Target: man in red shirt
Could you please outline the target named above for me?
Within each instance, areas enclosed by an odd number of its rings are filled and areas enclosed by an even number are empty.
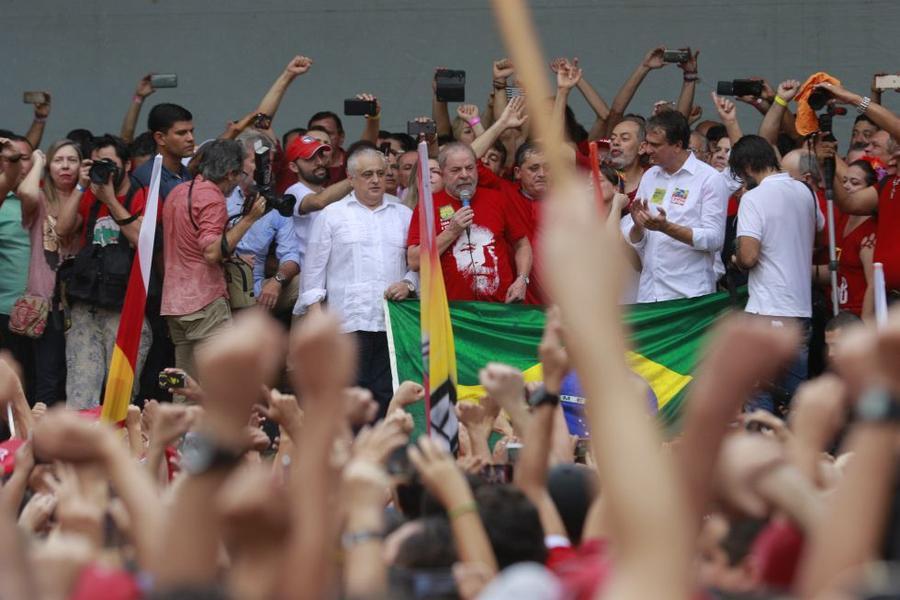
[[[518,302],[525,299],[532,265],[532,250],[527,230],[506,195],[478,184],[477,160],[471,148],[463,143],[452,143],[443,147],[438,157],[445,188],[433,196],[437,240],[447,292],[448,300],[475,300],[499,302]],[[409,268],[417,271],[419,267],[419,210],[413,213],[407,244]],[[469,206],[465,206],[461,199],[467,195],[471,198]],[[510,248],[514,254],[511,261]]]
[[[900,293],[900,237],[896,233],[900,227],[900,174],[897,169],[900,158],[900,117],[866,97],[861,96],[834,84],[819,84],[840,102],[856,106],[859,112],[866,115],[877,125],[892,136],[887,142],[888,159],[888,175],[875,185],[850,193],[844,189],[842,183],[847,170],[847,164],[837,156],[834,183],[835,202],[843,213],[854,215],[865,215],[878,214],[874,262],[883,264],[886,290],[895,294]]]
[[[254,155],[245,153],[241,143],[231,140],[216,140],[204,145],[198,168],[199,175],[191,181],[180,184],[168,195],[163,211],[165,277],[163,284],[161,314],[166,317],[175,352],[176,366],[196,378],[194,366],[194,348],[196,344],[214,335],[231,317],[222,262],[229,256],[245,233],[265,212],[266,201],[258,196],[250,211],[229,230],[225,230],[228,219],[226,199],[244,177],[253,177]]]
[[[549,169],[544,153],[532,143],[527,142],[518,148],[515,158],[513,173],[515,182],[498,176],[480,162],[478,168],[478,176],[482,185],[503,192],[507,197],[514,216],[525,229],[533,251],[533,266],[526,292],[525,303],[541,305],[546,304],[546,297],[540,281],[540,266],[539,257],[535,250],[540,229],[541,215],[541,203],[549,187]]]

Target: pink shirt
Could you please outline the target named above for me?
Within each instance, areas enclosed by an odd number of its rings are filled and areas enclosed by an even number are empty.
[[[198,311],[218,298],[227,298],[224,270],[222,264],[209,264],[204,257],[203,250],[212,244],[218,243],[225,230],[227,219],[226,201],[222,191],[214,184],[199,177],[194,180],[191,196],[193,223],[188,213],[188,197],[192,182],[184,182],[173,189],[166,198],[163,210],[163,231],[165,271],[162,297],[161,314],[180,316]]]
[[[32,213],[30,219],[23,219],[22,225],[29,233],[31,248],[27,284],[27,293],[41,297],[48,300],[52,300],[54,293],[56,278],[55,269],[58,265],[60,244],[55,234],[55,219],[48,219],[48,212],[46,200],[42,197],[38,204],[38,209]]]

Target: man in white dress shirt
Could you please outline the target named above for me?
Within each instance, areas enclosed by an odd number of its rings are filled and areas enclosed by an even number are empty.
[[[724,178],[714,169],[694,156],[689,149],[690,129],[686,119],[677,111],[664,111],[647,122],[645,147],[653,166],[643,174],[631,212],[622,222],[623,233],[641,257],[642,265],[638,293],[638,302],[651,302],[699,296],[715,292],[717,276],[715,267],[716,257],[723,244],[729,192]]]
[[[370,390],[380,407],[379,417],[384,416],[393,391],[383,305],[383,299],[402,300],[415,292],[417,277],[407,268],[405,244],[412,213],[405,205],[385,200],[385,175],[387,166],[383,153],[364,147],[350,155],[347,165],[352,192],[341,200],[324,208],[312,225],[301,277],[301,292],[294,313],[303,314],[325,302],[328,308],[341,316],[344,330],[355,333],[359,348],[358,385]]]

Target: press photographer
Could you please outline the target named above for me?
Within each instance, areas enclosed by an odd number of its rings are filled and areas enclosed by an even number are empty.
[[[130,156],[126,143],[120,138],[108,134],[92,140],[91,158],[82,161],[76,190],[84,192],[71,196],[61,203],[57,229],[60,236],[76,236],[81,247],[77,254],[60,268],[59,274],[70,308],[71,327],[66,331],[66,361],[68,374],[66,383],[67,405],[79,409],[93,408],[99,405],[102,386],[115,344],[122,309],[146,200],[144,192],[128,173],[131,167]],[[143,325],[137,361],[138,371],[142,368],[152,337],[146,318]]]
[[[228,218],[226,199],[241,182],[251,178],[255,170],[254,155],[245,151],[241,143],[230,140],[214,140],[201,147],[192,163],[193,179],[179,185],[168,195],[163,210],[164,250],[165,273],[163,287],[161,314],[166,317],[175,351],[176,366],[196,378],[194,366],[194,348],[197,343],[210,337],[231,320],[231,309],[226,283],[225,264],[230,261],[237,245],[253,224],[265,215],[267,201],[261,196],[257,196],[248,210],[230,229],[226,229]]]
[[[252,278],[248,282],[250,291],[255,302],[279,314],[284,313],[290,314],[298,295],[300,265],[299,250],[291,216],[297,199],[291,194],[277,195],[273,185],[272,168],[272,143],[265,135],[251,130],[238,137],[246,152],[253,156],[255,169],[253,178],[245,177],[228,198],[227,205],[230,222],[235,222],[254,206],[250,200],[257,194],[265,200],[266,214],[253,224],[238,244],[235,254],[249,259],[252,264]],[[273,244],[278,267],[268,278],[266,266]],[[243,286],[245,282],[241,279],[231,281],[229,292],[239,285]]]

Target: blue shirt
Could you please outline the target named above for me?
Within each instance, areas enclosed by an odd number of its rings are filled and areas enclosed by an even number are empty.
[[[160,202],[164,201],[172,189],[181,183],[191,179],[186,167],[182,165],[179,173],[172,173],[163,165],[161,169],[160,190]],[[133,171],[132,176],[139,181],[142,187],[149,187],[153,164],[152,158]]]
[[[265,275],[265,268],[270,246],[274,240],[276,244],[275,252],[279,265],[289,261],[300,264],[299,249],[299,242],[296,236],[292,218],[283,216],[275,210],[270,210],[262,218],[252,225],[239,242],[236,249],[236,254],[253,256],[254,293],[259,296]],[[229,225],[236,221],[233,217],[240,216],[244,201],[244,197],[239,187],[227,198],[227,209],[229,216]]]

